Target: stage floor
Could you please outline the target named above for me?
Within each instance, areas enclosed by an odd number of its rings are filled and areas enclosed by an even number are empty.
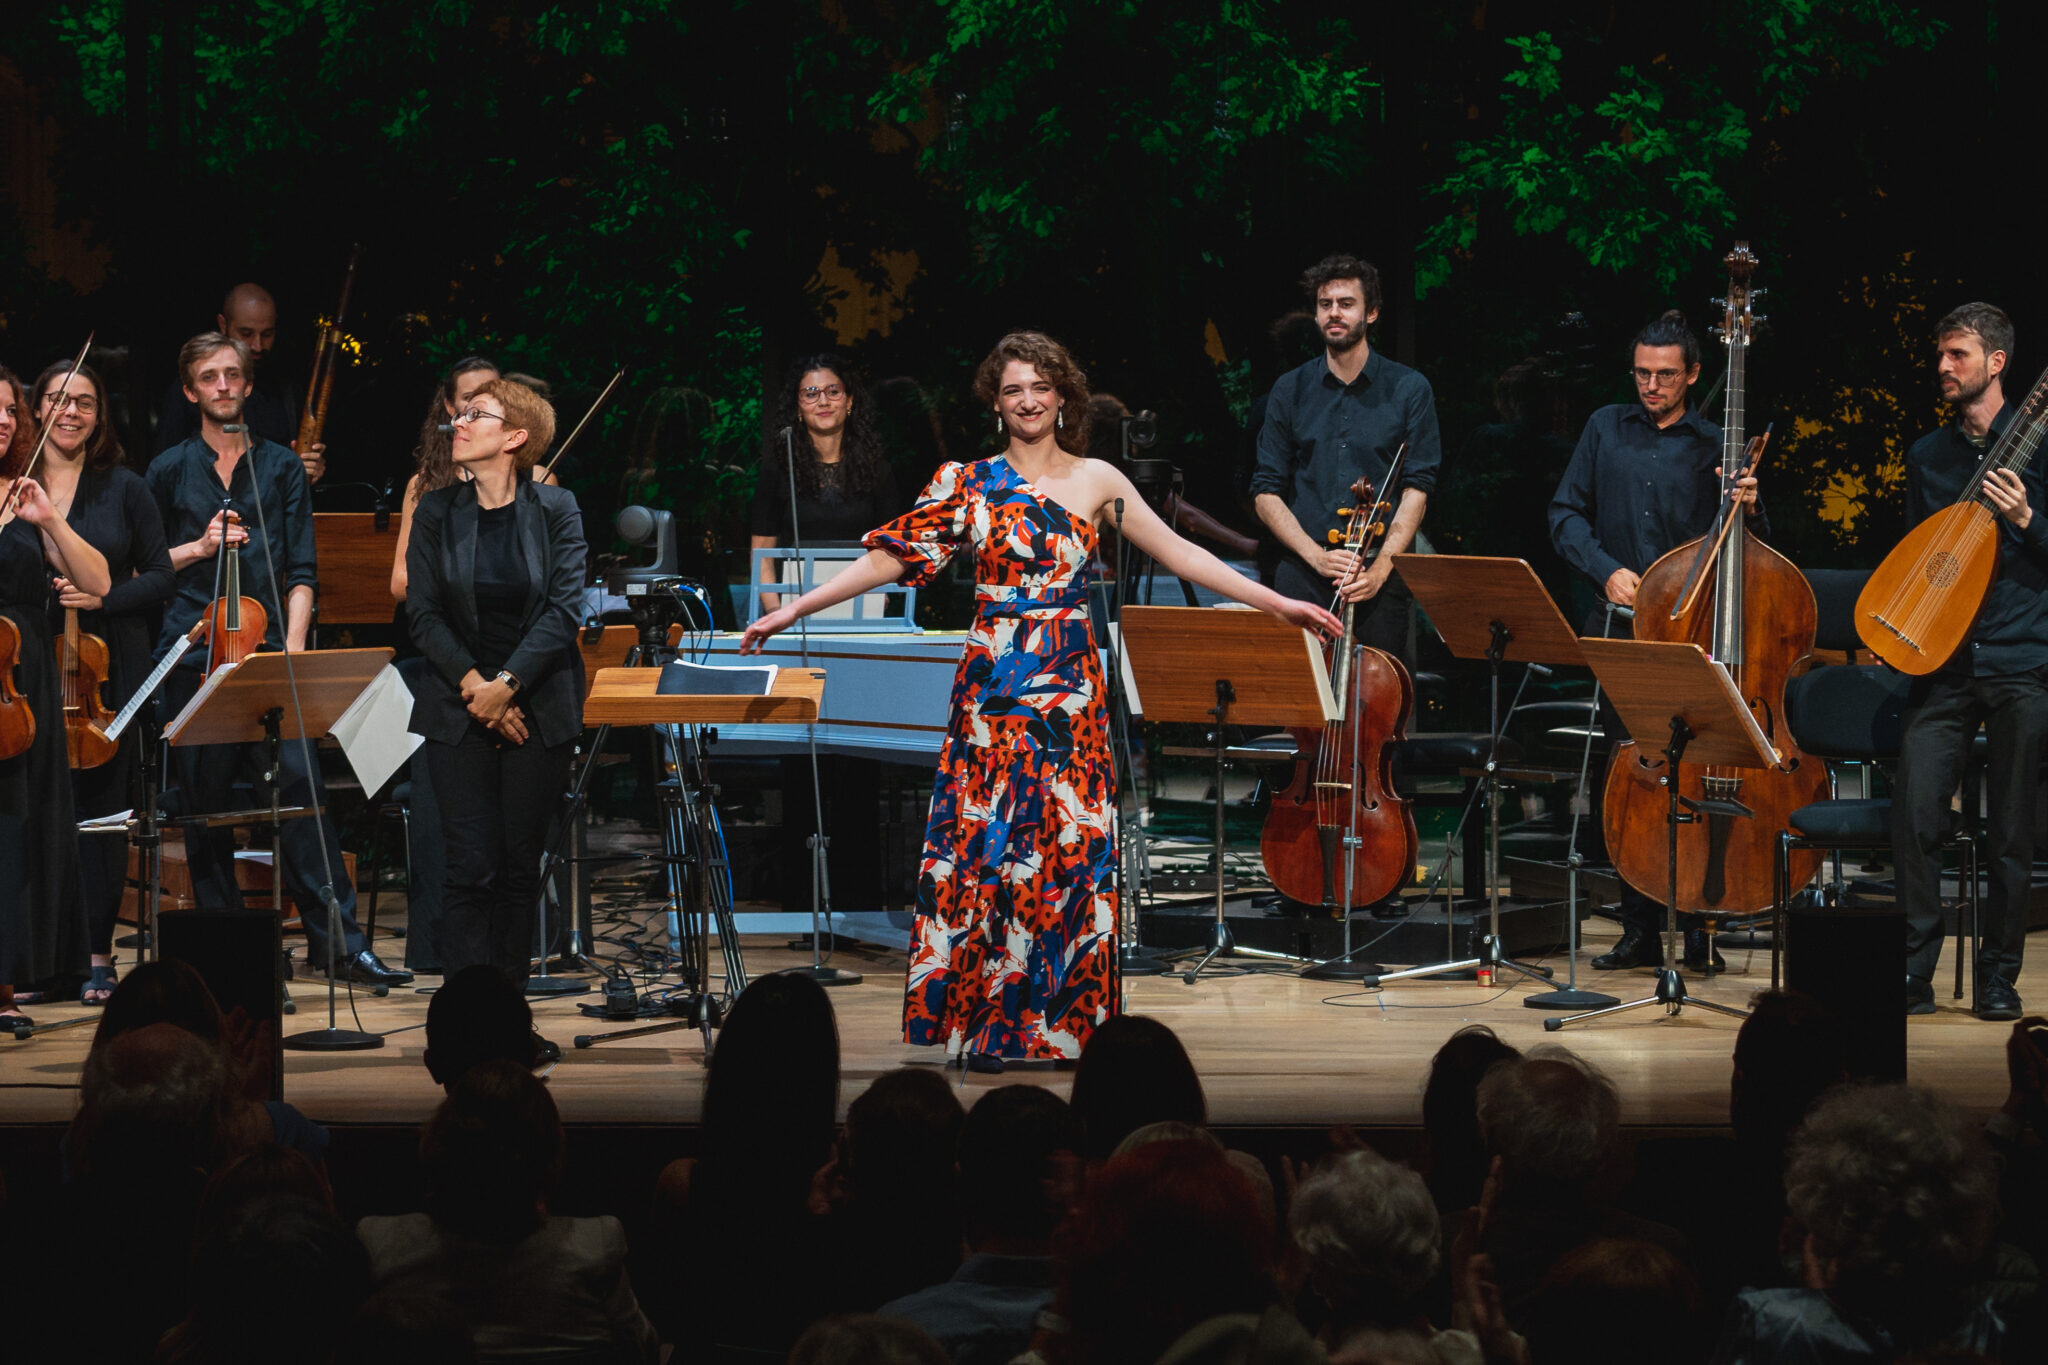
[[[1484,989],[1469,981],[1402,981],[1368,993],[1351,984],[1311,982],[1261,969],[1183,984],[1178,977],[1132,978],[1128,1006],[1169,1024],[1186,1043],[1205,1085],[1213,1123],[1224,1127],[1315,1126],[1341,1121],[1372,1127],[1419,1125],[1421,1091],[1429,1058],[1449,1035],[1468,1024],[1485,1023],[1518,1048],[1561,1042],[1604,1069],[1620,1087],[1626,1125],[1712,1129],[1726,1124],[1730,1058],[1738,1021],[1701,1009],[1670,1017],[1655,1007],[1546,1034],[1541,1021],[1552,1013],[1520,1004],[1536,987],[1515,982]],[[705,1074],[700,1036],[692,1029],[574,1050],[574,1036],[619,1027],[576,1012],[585,996],[535,1002],[536,1025],[566,1051],[549,1082],[567,1122],[592,1125],[690,1125],[698,1121]],[[428,998],[407,989],[380,1001],[358,991],[353,1005],[364,1029],[392,1033],[385,1047],[364,1054],[286,1054],[286,1097],[315,1120],[331,1125],[413,1125],[425,1117],[441,1097],[421,1065]],[[1953,965],[1945,956],[1937,1015],[1909,1021],[1909,1076],[1975,1112],[1988,1112],[2004,1101],[2007,1026],[1980,1022],[1951,997]],[[842,950],[835,961],[865,975],[859,984],[833,988],[843,1057],[842,1107],[879,1073],[907,1064],[937,1064],[936,1053],[900,1042],[901,954]],[[0,1125],[67,1123],[91,1028],[84,1026],[16,1042],[0,1036]],[[1738,1005],[1769,984],[1768,954],[1731,950],[1727,975],[1687,982],[1703,998]],[[1648,972],[1590,973],[1584,963],[1613,940],[1613,926],[1596,918],[1581,949],[1580,986],[1632,1000],[1649,992]],[[743,938],[747,971],[757,975],[806,962],[782,935]],[[1016,1067],[1002,1077],[965,1076],[967,1092],[1020,1081],[1065,1090],[1070,1072]],[[325,1024],[325,993],[310,979],[293,983],[300,1011],[286,1021],[289,1032]],[[41,1005],[29,1011],[41,1024],[88,1014],[81,1006]],[[2048,995],[2048,977],[2038,965],[2018,984],[2024,997]],[[396,962],[403,945],[380,937],[379,949]],[[339,1022],[351,1026],[346,997]]]

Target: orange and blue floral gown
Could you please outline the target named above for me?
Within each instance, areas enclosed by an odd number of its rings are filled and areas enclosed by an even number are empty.
[[[909,513],[868,534],[864,542],[905,562],[904,585],[925,585],[960,550],[974,554],[977,608],[956,675],[922,854],[904,1015],[907,1042],[1014,1058],[1077,1058],[1090,1032],[1116,1009],[1115,791],[1103,678],[1087,605],[1097,538],[1093,526],[1041,494],[1001,457],[941,468]]]

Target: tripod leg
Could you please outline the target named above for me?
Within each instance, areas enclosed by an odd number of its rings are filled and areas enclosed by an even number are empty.
[[[1542,1022],[1545,1030],[1554,1032],[1570,1024],[1591,1020],[1648,1006],[1664,1003],[1658,996],[1653,996],[1568,1016],[1545,1018]]]

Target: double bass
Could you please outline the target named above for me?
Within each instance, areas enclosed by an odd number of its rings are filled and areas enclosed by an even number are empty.
[[[1355,602],[1332,603],[1342,619],[1342,637],[1331,646],[1331,676],[1341,719],[1322,728],[1292,730],[1299,759],[1286,787],[1275,792],[1261,834],[1261,859],[1274,888],[1291,901],[1320,907],[1339,919],[1352,907],[1380,903],[1406,882],[1416,863],[1417,833],[1409,801],[1395,794],[1391,780],[1392,744],[1404,738],[1413,703],[1412,680],[1400,661],[1378,649],[1355,646]],[[1338,509],[1348,524],[1330,535],[1333,545],[1357,555],[1356,574],[1378,556],[1393,509],[1392,497],[1376,497],[1370,484],[1360,479],[1351,489],[1358,506]],[[1391,464],[1383,487],[1397,491],[1405,446]],[[1344,855],[1355,824],[1357,842]]]
[[[1774,905],[1773,848],[1792,811],[1828,796],[1825,764],[1805,759],[1783,721],[1786,681],[1812,650],[1817,622],[1816,600],[1803,572],[1741,525],[1745,513],[1729,497],[1761,452],[1764,436],[1751,443],[1744,437],[1746,361],[1758,316],[1752,313],[1754,256],[1743,241],[1726,257],[1730,280],[1717,333],[1728,352],[1719,513],[1708,533],[1661,556],[1641,578],[1635,602],[1635,639],[1694,643],[1725,666],[1764,734],[1781,755],[1781,768],[1763,770],[1680,763],[1679,795],[1723,805],[1678,828],[1678,911],[1741,914],[1760,912]],[[1604,831],[1617,871],[1631,886],[1660,900],[1668,894],[1669,835],[1665,761],[1656,750],[1633,741],[1617,746],[1605,782]],[[1792,885],[1801,885],[1819,869],[1819,851],[1792,852]],[[1752,812],[1747,817],[1726,811],[1729,803]]]

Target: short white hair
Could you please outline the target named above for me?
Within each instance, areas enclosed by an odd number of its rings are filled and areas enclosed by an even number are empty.
[[[1373,1299],[1409,1299],[1431,1281],[1441,1261],[1441,1228],[1438,1212],[1420,1175],[1368,1149],[1342,1153],[1312,1172],[1298,1187],[1289,1217],[1290,1229],[1318,1292],[1335,1305]]]

